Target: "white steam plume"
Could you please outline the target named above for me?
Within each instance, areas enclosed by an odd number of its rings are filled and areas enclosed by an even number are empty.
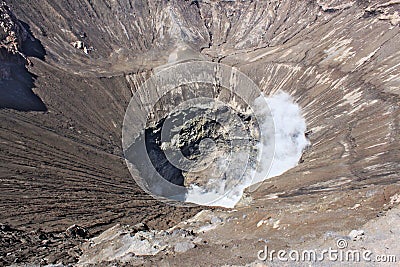
[[[258,98],[264,98],[268,104],[273,118],[275,130],[272,132],[269,128],[268,118],[265,122],[258,122],[262,133],[274,134],[275,144],[275,153],[273,157],[271,166],[262,166],[263,160],[261,158],[261,167],[270,168],[268,175],[255,181],[250,176],[246,178],[239,184],[234,187],[229,189],[229,193],[224,191],[225,185],[225,181],[221,179],[217,181],[212,180],[214,190],[207,190],[201,187],[194,185],[191,186],[186,197],[186,202],[196,203],[204,205],[219,206],[231,208],[241,199],[244,189],[256,183],[272,177],[280,175],[297,165],[305,148],[309,143],[305,136],[306,126],[306,122],[302,115],[300,107],[295,103],[290,95],[284,92],[279,92],[278,94],[268,97],[262,95]],[[258,112],[267,117],[269,113],[267,108],[260,106]],[[274,144],[261,144],[262,148],[271,150]],[[258,101],[263,99],[256,99],[256,107]]]

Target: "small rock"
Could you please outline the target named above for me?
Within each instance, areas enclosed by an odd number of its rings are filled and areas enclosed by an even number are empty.
[[[380,217],[385,215],[386,214],[382,211],[379,211],[376,216],[376,217]]]
[[[75,224],[67,228],[66,232],[67,236],[74,238],[84,238],[88,237],[88,230]]]
[[[357,203],[351,208],[349,209],[356,209],[362,205],[358,203]]]
[[[183,253],[195,247],[195,244],[194,244],[190,242],[180,242],[176,244],[175,243],[174,250],[175,252],[179,253]]]
[[[39,234],[38,238],[41,240],[46,240],[47,238],[47,237],[46,233],[42,232],[39,232]]]
[[[43,241],[41,242],[43,246],[46,246],[50,244],[52,242],[50,240],[46,239],[45,240],[41,240]]]
[[[85,54],[89,54],[89,53],[92,49],[92,47],[88,48],[83,41],[75,41],[70,43],[73,47],[84,51]]]
[[[183,237],[185,237],[186,231],[183,229],[177,228],[179,229],[174,229],[171,234],[173,236],[179,235]]]
[[[396,194],[390,197],[390,204],[394,205],[395,204],[400,203],[400,194]]]
[[[170,234],[173,236],[179,235],[183,237],[185,237],[189,235],[190,234],[187,230],[179,228],[178,229],[174,229],[172,233]]]
[[[11,231],[12,230],[10,226],[5,224],[0,224],[0,230],[6,232]]]
[[[132,229],[134,232],[145,231],[149,230],[149,228],[146,224],[142,223],[139,223],[135,225],[132,228]]]
[[[81,41],[74,41],[76,42],[72,42],[71,45],[78,49],[83,49],[85,46],[83,42]]]
[[[348,236],[354,241],[359,240],[364,236],[364,231],[362,230],[352,230],[349,234]]]
[[[280,224],[280,220],[276,220],[278,221],[275,221],[273,225],[273,229],[279,228]]]
[[[193,243],[198,244],[202,242],[203,241],[201,237],[197,237],[193,239]]]

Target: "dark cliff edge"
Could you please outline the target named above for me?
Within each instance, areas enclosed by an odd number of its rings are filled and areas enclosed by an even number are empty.
[[[0,108],[6,108],[24,111],[46,111],[47,109],[45,105],[37,95],[32,90],[34,87],[35,75],[29,72],[27,66],[32,64],[28,57],[34,57],[44,61],[46,52],[40,41],[33,37],[27,24],[17,19],[5,2],[1,2],[0,5],[0,92]]]

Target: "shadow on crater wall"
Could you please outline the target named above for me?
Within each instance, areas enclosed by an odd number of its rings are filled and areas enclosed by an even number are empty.
[[[26,66],[26,61],[22,55],[9,53],[5,48],[0,48],[0,58],[5,59],[0,62],[0,109],[6,108],[13,109],[20,111],[47,111],[47,107],[43,102],[32,90],[34,87],[34,82],[37,77],[33,74],[29,72]],[[21,21],[19,21],[23,27],[27,30],[30,36],[21,44],[21,53],[28,57],[34,57],[44,61],[46,52],[43,46],[39,40],[33,37],[29,25]]]

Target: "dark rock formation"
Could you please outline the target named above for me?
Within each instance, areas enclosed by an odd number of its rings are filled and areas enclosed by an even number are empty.
[[[30,110],[45,111],[46,109],[44,104],[31,90],[34,86],[34,75],[29,72],[26,67],[32,63],[27,57],[36,57],[44,60],[45,52],[39,41],[33,37],[29,30],[28,25],[18,20],[3,0],[0,4],[0,92],[1,96],[0,101],[0,108],[9,108],[26,111]]]

